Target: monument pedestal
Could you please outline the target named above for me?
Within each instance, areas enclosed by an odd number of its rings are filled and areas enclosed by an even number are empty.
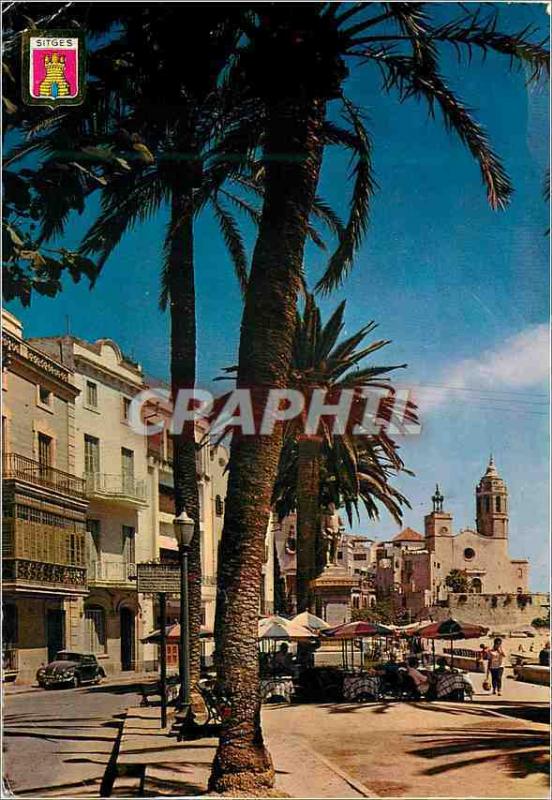
[[[332,626],[351,621],[351,589],[358,585],[358,579],[352,576],[342,567],[333,564],[325,568],[319,577],[312,581],[312,586],[315,598],[316,608],[316,614]]]

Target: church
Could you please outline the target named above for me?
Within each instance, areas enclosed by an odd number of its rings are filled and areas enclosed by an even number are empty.
[[[525,595],[528,591],[528,574],[529,564],[526,559],[511,559],[508,549],[508,490],[491,457],[488,467],[475,489],[476,529],[466,528],[455,534],[453,530],[453,516],[445,509],[445,499],[437,486],[432,499],[433,509],[425,518],[424,535],[410,529],[403,531],[394,539],[384,544],[376,555],[376,589],[379,596],[390,594],[401,595],[401,606],[414,612],[445,601],[451,592],[493,595]],[[465,589],[451,587],[451,574],[454,570],[462,573]]]

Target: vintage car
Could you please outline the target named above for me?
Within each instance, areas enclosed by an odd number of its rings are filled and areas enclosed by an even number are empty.
[[[64,650],[58,652],[54,660],[37,671],[36,679],[39,686],[47,689],[53,686],[66,685],[77,687],[85,683],[99,683],[105,676],[105,672],[98,662],[95,655]]]

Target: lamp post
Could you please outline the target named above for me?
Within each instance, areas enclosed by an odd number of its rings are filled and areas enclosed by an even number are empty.
[[[179,659],[179,674],[180,682],[179,703],[180,709],[186,709],[184,725],[192,720],[190,696],[190,661],[189,628],[188,579],[188,554],[194,533],[195,525],[184,509],[178,516],[174,518],[173,523],[176,538],[179,550],[180,578],[180,636]]]

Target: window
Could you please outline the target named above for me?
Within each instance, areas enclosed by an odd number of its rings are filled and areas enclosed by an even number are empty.
[[[202,605],[201,608],[201,619],[200,624],[203,626],[207,625],[206,624],[206,606]]]
[[[223,516],[224,512],[224,503],[220,495],[216,495],[215,502],[215,511],[217,516]]]
[[[353,560],[356,561],[366,561],[367,557],[367,553],[356,553],[354,554],[353,555]]]
[[[129,418],[131,401],[128,397],[122,397],[122,420],[127,422]]]
[[[2,416],[1,440],[1,447],[3,453],[7,451],[7,418],[4,416]]]
[[[90,607],[85,610],[85,633],[86,649],[92,653],[106,653],[105,611],[100,607]]]
[[[93,408],[97,408],[98,404],[98,395],[97,384],[91,381],[86,381],[86,406]]]
[[[123,492],[134,493],[134,453],[132,450],[125,448],[121,448],[121,468],[123,487]]]
[[[482,583],[480,579],[476,577],[472,579],[471,584],[471,589],[473,593],[481,593],[482,591]]]
[[[473,548],[469,547],[464,549],[464,558],[468,560],[472,560],[475,556],[475,552]]]
[[[39,403],[45,406],[50,407],[52,403],[52,392],[42,386],[38,386],[38,395]]]
[[[485,497],[484,499],[485,505],[485,512],[488,513],[489,513],[491,509],[490,506],[490,499],[489,497]]]
[[[135,564],[135,527],[124,525],[122,527],[122,539],[123,545],[122,550],[125,563],[130,564]]]
[[[100,454],[99,449],[100,443],[98,438],[85,434],[84,438],[85,446],[85,473],[89,476],[100,472]]]
[[[41,468],[47,468],[51,466],[52,460],[52,438],[44,434],[40,433],[38,435],[38,460]]]
[[[497,496],[495,500],[495,504],[496,512],[501,512],[501,497],[499,496]]]

